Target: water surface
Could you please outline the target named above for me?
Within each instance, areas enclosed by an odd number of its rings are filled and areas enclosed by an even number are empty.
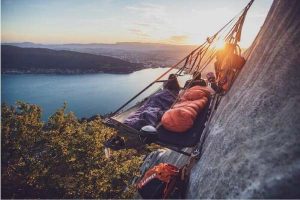
[[[45,120],[59,108],[62,107],[64,102],[67,102],[68,106],[68,110],[74,112],[77,117],[90,117],[96,114],[103,114],[115,111],[119,107],[165,71],[168,69],[164,68],[157,68],[155,69],[147,69],[128,74],[96,74],[74,75],[43,75],[31,74],[9,75],[8,74],[2,75],[1,83],[1,88],[2,102],[12,105],[18,100],[41,106],[43,113],[43,119]],[[153,87],[139,98],[140,99],[148,95],[160,86],[158,85]],[[180,78],[182,84],[187,77]]]

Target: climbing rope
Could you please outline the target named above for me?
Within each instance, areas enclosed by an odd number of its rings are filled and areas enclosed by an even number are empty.
[[[168,74],[174,69],[184,62],[184,63],[183,67],[179,68],[179,70],[175,73],[177,76],[182,74],[181,73],[187,68],[188,65],[192,63],[196,63],[197,58],[198,60],[197,67],[197,71],[201,66],[201,62],[202,60],[205,56],[211,46],[216,40],[217,36],[240,15],[237,15],[234,17],[218,31],[212,36],[207,38],[205,42],[196,48],[188,54],[188,55],[172,66],[165,72],[162,74],[151,83],[148,85],[146,87],[133,97],[111,114],[110,116],[113,116],[122,111],[123,107],[124,108],[135,99],[153,85],[157,82],[161,80],[164,76]],[[208,62],[206,66],[201,68],[201,72],[205,67],[207,67],[209,63]],[[196,55],[199,54],[199,57],[197,56],[193,58],[193,55]],[[210,56],[211,60],[214,58]]]
[[[181,169],[181,180],[188,179],[192,169],[196,162],[202,157],[204,144],[208,136],[209,130],[209,125],[217,107],[220,101],[220,95],[222,98],[222,95],[216,93],[212,100],[210,110],[209,117],[205,125],[205,128],[201,136],[200,141],[197,146],[193,148],[191,156],[190,156],[188,161]],[[240,16],[238,21],[233,27],[231,30],[231,33],[227,35],[225,41],[226,41],[230,42],[239,47],[237,44],[240,41],[241,37],[241,33],[244,21],[247,13],[252,4],[253,4],[254,0],[251,0],[248,4],[243,10],[243,14]],[[211,59],[208,59],[207,64],[202,67],[198,72],[199,75],[211,61]],[[238,74],[238,71],[235,77],[232,81],[233,82]],[[212,58],[215,56],[215,52],[214,52]],[[241,51],[239,48],[239,55]],[[249,50],[252,51],[252,48]],[[250,51],[249,54],[251,53]]]

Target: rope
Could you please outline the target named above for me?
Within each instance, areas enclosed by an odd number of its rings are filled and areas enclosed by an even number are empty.
[[[217,93],[214,97],[212,106],[213,105],[210,111],[211,112],[209,118],[206,123],[207,123],[204,131],[203,132],[199,143],[193,150],[192,156],[189,159],[186,165],[181,169],[182,173],[181,175],[182,179],[183,179],[190,176],[189,175],[192,169],[192,168],[198,159],[199,160],[203,154],[203,149],[204,143],[208,135],[209,130],[208,128],[212,118],[215,112],[215,107],[218,103],[218,95]],[[237,42],[241,41],[240,40],[242,27],[246,16],[246,14],[249,9],[254,1],[255,0],[251,0],[248,4],[244,9],[243,13],[242,18],[241,17],[233,27],[237,27],[237,34],[235,35],[235,39],[234,44],[237,45]],[[200,74],[206,66],[212,61],[209,58],[207,63],[203,68],[199,70]],[[252,49],[251,47],[249,54],[251,53]],[[234,32],[233,31],[231,36],[232,36]],[[213,55],[212,58],[214,57]]]
[[[239,16],[240,16],[240,12],[235,16],[218,31],[212,36],[208,38],[205,42],[195,49],[185,57],[177,63],[174,65],[168,70],[156,79],[155,81],[159,80],[167,74],[173,69],[176,67],[186,59],[187,63],[189,61],[189,57],[191,56],[197,51],[203,47],[208,43],[209,45],[211,42],[211,40],[214,40],[220,32],[221,32],[235,19]],[[253,1],[255,0],[250,0]]]
[[[195,49],[189,54],[177,63],[174,65],[164,73],[161,75],[156,79],[155,79],[154,83],[155,82],[159,80],[167,74],[173,69],[176,67],[186,59],[187,59],[188,62],[188,58],[196,51],[202,48],[202,45],[203,47],[206,43],[205,41],[204,43]]]
[[[232,28],[230,32],[227,34],[226,39],[227,42],[232,43],[236,45],[240,40],[241,38],[241,34],[243,26],[247,13],[254,1],[255,0],[251,0],[242,11],[242,15],[241,15],[236,23]]]
[[[191,81],[190,81],[186,87],[177,97],[171,106],[170,109],[174,107],[174,106],[185,93],[187,90],[191,85],[198,75],[201,74],[201,73],[208,65],[213,59],[215,55],[215,51],[213,49],[212,53],[213,51],[213,55],[210,56],[206,63],[206,65],[205,65],[200,69],[202,70],[197,71],[197,72],[196,76],[192,77]],[[160,125],[161,127],[161,123],[160,123],[156,126],[157,129]],[[212,42],[211,42],[207,48],[207,50],[210,46]]]
[[[189,53],[188,55],[172,66],[165,72],[157,78],[136,95],[124,104],[114,112],[113,112],[111,116],[113,116],[123,109],[126,106],[132,101],[158,81],[163,77],[169,73],[175,68],[179,66],[181,63],[185,61],[185,63],[182,68],[179,69],[176,73],[177,76],[181,74],[186,68],[188,64],[191,65],[193,58],[194,53],[198,54],[197,55],[195,59],[191,68],[190,73],[193,69],[196,62],[199,57],[198,55],[201,54],[198,62],[196,66],[196,67],[198,74],[202,72],[208,65],[214,57],[215,56],[215,52],[213,52],[213,56],[209,56],[208,60],[206,60],[210,62],[205,62],[204,66],[200,68],[202,59],[203,59],[208,51],[209,47],[211,47],[212,43],[219,39],[221,37],[217,37],[224,29],[228,28],[229,23],[230,24],[239,16],[238,20],[237,21],[231,30],[230,35],[231,38],[235,32],[235,27],[238,27],[239,33],[241,32],[246,13],[254,1],[255,0],[251,0],[245,8],[235,16],[212,36],[207,38],[207,40],[202,44]],[[241,17],[240,13],[243,13]],[[195,80],[193,78],[191,82]],[[239,24],[242,26],[237,26]]]
[[[211,101],[210,112],[209,117],[206,123],[205,128],[201,136],[200,141],[197,146],[193,149],[192,154],[187,162],[181,169],[181,179],[188,178],[190,173],[192,169],[195,164],[200,158],[202,156],[204,143],[206,138],[208,134],[208,128],[215,110],[216,109],[214,109],[217,102],[218,94],[216,94]]]

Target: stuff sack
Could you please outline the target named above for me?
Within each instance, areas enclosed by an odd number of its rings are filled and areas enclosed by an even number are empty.
[[[219,86],[225,91],[228,91],[232,84],[237,74],[242,68],[244,65],[246,61],[243,57],[233,54],[232,56],[225,58],[224,62],[224,66],[222,66],[222,69],[219,74],[218,81]]]
[[[138,191],[142,198],[147,199],[165,199],[170,198],[174,199],[178,198],[182,198],[183,192],[182,188],[180,188],[182,184],[178,184],[181,183],[180,174],[180,169],[170,164],[164,163],[160,163],[147,171],[144,175],[142,179],[138,182],[137,187]]]
[[[244,65],[246,61],[241,55],[241,51],[239,46],[238,45],[230,44],[225,44],[225,49],[218,51],[216,57],[217,61],[215,63],[216,78],[217,78],[218,85],[223,91],[227,92],[231,86],[237,74],[242,68]]]

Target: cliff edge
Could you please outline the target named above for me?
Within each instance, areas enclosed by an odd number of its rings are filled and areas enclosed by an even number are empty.
[[[249,56],[245,65],[230,91],[222,100],[209,126],[209,134],[204,143],[203,154],[201,158],[192,169],[186,198],[200,198],[300,198],[300,109],[299,105],[300,97],[300,0],[275,0],[264,23],[249,52]],[[186,160],[186,156],[179,156],[176,152],[168,152],[154,158],[181,166]]]

